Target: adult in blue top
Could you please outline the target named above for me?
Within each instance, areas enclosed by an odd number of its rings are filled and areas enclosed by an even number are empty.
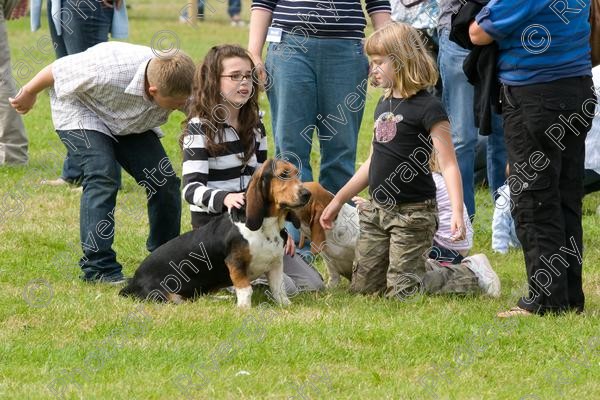
[[[256,65],[262,65],[262,51],[265,40],[270,41],[265,64],[269,78],[266,85],[272,116],[272,126],[275,137],[276,151],[300,168],[302,181],[313,181],[310,159],[313,136],[315,132],[320,143],[321,156],[319,182],[329,191],[337,193],[354,174],[358,133],[364,109],[367,85],[368,65],[362,42],[366,21],[360,0],[331,0],[324,2],[293,0],[253,0],[250,22],[250,33],[248,49]],[[390,4],[388,0],[363,0],[375,30],[390,21]]]
[[[512,214],[515,220],[517,235],[523,246],[529,288],[527,296],[519,299],[518,306],[498,315],[502,317],[571,311],[582,312],[584,308],[584,295],[582,287],[582,208],[585,142],[597,104],[593,88],[590,54],[589,1],[529,0],[492,0],[484,7],[470,27],[470,37],[474,44],[488,44],[495,40],[499,47],[498,72],[504,93],[503,115],[510,174],[508,179],[513,205]]]

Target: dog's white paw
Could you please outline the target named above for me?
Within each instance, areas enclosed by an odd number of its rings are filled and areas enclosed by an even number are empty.
[[[250,286],[242,288],[235,288],[237,300],[237,307],[247,309],[251,308],[251,305],[252,287]]]

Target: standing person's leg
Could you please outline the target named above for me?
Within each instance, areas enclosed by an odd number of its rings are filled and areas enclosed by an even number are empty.
[[[228,3],[228,14],[231,20],[233,26],[234,25],[241,25],[241,20],[240,16],[241,8],[241,0],[229,0]]]
[[[580,97],[577,106],[577,113],[582,121],[578,123],[571,123],[580,134],[576,135],[572,132],[564,137],[563,144],[565,148],[562,152],[562,166],[560,175],[559,188],[561,199],[561,209],[564,221],[565,233],[565,247],[571,251],[559,253],[567,260],[569,267],[566,272],[567,277],[569,309],[579,312],[584,310],[585,298],[582,285],[583,232],[582,223],[582,200],[584,195],[585,161],[585,139],[591,126],[594,112],[593,105],[596,101],[592,78],[588,77],[579,80],[575,85],[579,87],[578,93]],[[587,111],[583,105],[585,101],[591,99],[592,108],[590,113],[588,104]],[[573,118],[573,113],[568,117],[575,121],[579,118]],[[586,122],[588,126],[584,126],[581,122]]]
[[[313,181],[310,159],[313,135],[316,124],[317,106],[316,102],[317,90],[315,63],[319,57],[317,39],[309,38],[305,41],[304,37],[296,35],[283,34],[281,42],[269,44],[265,65],[269,78],[270,84],[267,89],[267,94],[270,104],[273,134],[275,138],[275,146],[276,156],[284,158],[295,165],[300,171],[302,181],[307,182]],[[297,244],[299,241],[299,231],[289,223],[285,226]]]
[[[148,131],[143,133],[120,136],[118,144],[115,144],[115,154],[119,163],[136,181],[139,185],[145,187],[148,199],[148,213],[150,230],[146,245],[147,249],[151,251],[170,240],[180,235],[181,211],[180,180],[177,176],[167,155],[159,139],[153,131]]]
[[[301,171],[301,180],[305,182],[313,181],[310,159],[313,132],[316,127],[317,104],[316,103],[317,93],[316,72],[313,66],[313,60],[319,57],[318,50],[315,43],[316,39],[310,38],[300,46],[300,36],[284,34],[280,43],[273,43],[269,44],[265,65],[271,82],[267,92],[272,114],[272,128],[275,139],[276,155],[283,155]]]
[[[70,12],[72,19],[62,25],[62,34],[66,49],[68,54],[74,54],[82,52],[99,43],[107,42],[112,22],[114,12],[114,8],[108,7],[101,2],[92,2],[80,1],[78,2],[66,1],[63,5],[64,10]]]
[[[515,205],[512,212],[516,226],[517,235],[523,247],[529,288],[528,296],[520,299],[517,305],[522,309],[541,314],[548,312],[561,312],[573,307],[578,310],[583,309],[583,294],[580,287],[581,260],[576,250],[581,254],[580,242],[583,159],[582,150],[587,130],[577,122],[573,124],[580,132],[577,136],[569,129],[559,124],[561,115],[565,120],[581,111],[585,95],[590,92],[591,82],[586,89],[581,78],[570,78],[543,84],[505,88],[505,135],[512,180],[511,197]],[[561,127],[565,135],[561,141],[552,138]],[[563,189],[565,178],[572,181]],[[574,249],[571,236],[578,248]],[[509,311],[500,316],[511,316]],[[570,166],[563,163],[575,163]]]
[[[337,193],[347,182],[354,175],[358,137],[364,109],[366,93],[368,72],[368,61],[361,41],[357,40],[331,39],[319,39],[318,53],[321,61],[316,64],[316,71],[318,94],[316,101],[318,105],[317,116],[317,125],[321,156],[319,181],[323,187],[333,193]]]
[[[469,51],[449,40],[447,30],[443,30],[440,35],[439,60],[439,65],[443,86],[442,100],[449,117],[454,145],[462,180],[464,201],[471,219],[475,213],[474,176],[474,163],[478,132],[474,121],[473,102],[474,90],[472,85],[467,80],[462,68],[463,62]]]
[[[11,164],[25,164],[28,160],[28,141],[21,116],[11,107],[8,101],[8,97],[15,97],[17,92],[11,69],[10,52],[3,9],[0,9],[0,165]]]
[[[75,162],[82,168],[83,174],[82,186],[83,190],[80,202],[80,238],[84,255],[80,261],[80,265],[83,271],[82,279],[86,281],[119,281],[123,279],[122,266],[116,261],[116,254],[112,248],[115,230],[114,211],[118,189],[118,174],[115,159],[114,139],[100,132],[88,130],[82,131],[58,131],[59,136],[72,155]]]
[[[494,202],[498,195],[497,191],[504,183],[506,179],[506,163],[507,159],[506,152],[506,148],[504,140],[504,131],[502,125],[502,116],[494,113],[492,117],[492,133],[488,136],[487,147],[487,174],[489,189],[492,195]]]

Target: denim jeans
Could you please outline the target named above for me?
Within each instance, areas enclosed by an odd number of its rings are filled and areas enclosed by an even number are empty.
[[[61,36],[57,34],[52,18],[52,14],[48,12],[48,20],[51,37],[54,44],[57,59],[65,56],[82,52],[99,43],[108,41],[108,37],[111,27],[114,9],[109,7],[103,6],[101,2],[86,2],[62,1],[61,15],[68,19],[69,14],[72,18],[63,23]],[[67,155],[63,163],[61,178],[69,183],[81,183],[83,172],[73,160],[68,148]],[[48,10],[51,10],[51,2],[48,0]],[[120,181],[120,167],[119,169],[119,183]]]
[[[438,61],[443,87],[442,101],[450,119],[453,142],[462,179],[464,201],[470,216],[474,216],[475,211],[474,168],[478,131],[475,126],[473,106],[474,100],[474,90],[463,71],[463,61],[470,52],[448,39],[448,30],[441,30],[440,35],[440,44]],[[487,172],[490,189],[493,195],[506,179],[505,173],[506,167],[506,151],[504,141],[501,116],[494,114],[492,124],[492,134],[488,136],[487,151]]]
[[[239,15],[241,11],[241,0],[229,0],[228,5],[228,14],[230,18],[234,16]],[[199,18],[204,19],[205,13],[205,0],[198,0],[197,13]],[[185,17],[187,17],[187,9],[181,14]],[[213,7],[209,5],[209,9],[214,11]]]
[[[83,191],[80,204],[80,238],[84,255],[80,261],[84,280],[110,279],[122,276],[122,268],[116,259],[116,254],[112,247],[115,226],[114,213],[119,184],[118,163],[133,177],[139,185],[146,188],[150,230],[146,245],[150,252],[180,234],[181,201],[180,196],[180,180],[175,174],[160,141],[153,131],[117,137],[118,141],[99,131],[75,131],[57,131],[65,146],[71,147],[72,158],[83,171]],[[83,140],[84,134],[88,142]]]
[[[241,0],[229,0],[228,5],[228,14],[230,18],[234,16],[239,15],[241,11]]]
[[[593,114],[584,104],[596,99],[591,76],[582,76],[562,79],[545,83],[522,86],[504,87],[505,103],[504,122],[508,155],[511,171],[511,200],[515,203],[512,212],[518,237],[523,249],[529,289],[529,294],[518,301],[519,306],[536,313],[559,312],[570,310],[583,312],[585,299],[582,284],[582,206],[584,173],[585,139],[590,128]]]
[[[276,152],[300,168],[302,181],[313,181],[313,176],[310,161],[311,150],[314,130],[320,143],[320,169],[319,182],[328,190],[335,193],[354,175],[358,133],[364,109],[368,71],[368,63],[361,40],[333,39],[324,39],[284,33],[281,42],[269,44],[265,65],[270,78],[266,89],[272,113],[272,126],[275,138]]]

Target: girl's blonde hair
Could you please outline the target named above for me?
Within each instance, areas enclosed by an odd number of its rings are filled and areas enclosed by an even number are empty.
[[[368,37],[365,44],[365,51],[369,56],[378,55],[390,58],[394,68],[393,87],[386,90],[385,97],[391,96],[393,88],[398,90],[402,98],[408,98],[421,90],[435,86],[439,76],[436,64],[426,47],[420,33],[408,24],[396,22],[390,22]]]

